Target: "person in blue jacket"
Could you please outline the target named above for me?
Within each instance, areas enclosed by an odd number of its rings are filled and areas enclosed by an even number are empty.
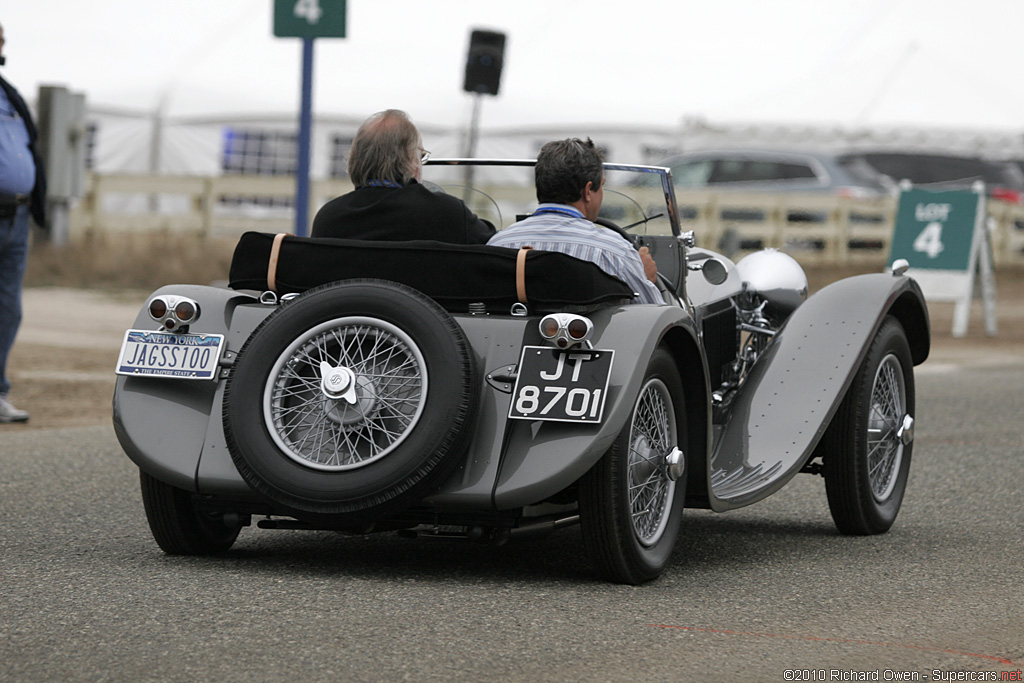
[[[39,226],[45,227],[46,189],[45,174],[38,150],[38,134],[25,101],[11,84],[0,75],[0,423],[23,422],[29,420],[29,413],[14,406],[8,398],[10,383],[6,373],[8,356],[14,342],[22,317],[22,282],[27,262],[31,216]],[[7,60],[4,54],[5,41],[4,30],[0,25],[0,66]]]

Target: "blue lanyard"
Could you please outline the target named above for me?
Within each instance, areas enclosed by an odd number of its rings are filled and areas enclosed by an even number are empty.
[[[551,213],[555,213],[565,215],[576,218],[584,218],[583,213],[572,207],[560,207],[549,206],[545,207],[541,207],[536,210],[533,215]]]
[[[403,186],[393,181],[387,180],[379,180],[376,179],[368,181],[365,185],[360,186],[355,189],[362,189],[370,187],[382,187],[399,188]]]

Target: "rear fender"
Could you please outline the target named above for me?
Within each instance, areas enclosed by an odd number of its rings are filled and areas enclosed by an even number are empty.
[[[506,435],[500,470],[494,490],[494,504],[497,509],[509,509],[543,501],[569,486],[594,465],[606,451],[629,418],[644,378],[643,374],[652,353],[667,334],[685,334],[694,349],[696,334],[692,319],[683,308],[665,306],[634,305],[601,310],[589,316],[595,325],[594,348],[615,350],[605,408],[605,417],[601,424],[592,426],[540,421],[511,420],[507,418],[511,394],[502,394],[494,439],[500,442],[503,431]],[[523,343],[534,344],[541,342],[534,327],[535,339],[528,339]],[[697,373],[703,378],[707,375],[702,363]],[[693,370],[681,365],[680,369],[684,374]]]
[[[125,452],[139,468],[154,477],[183,490],[196,491],[196,473],[206,442],[212,415],[219,424],[222,380],[195,381],[149,377],[118,376],[113,397],[113,421],[116,435]],[[201,314],[189,331],[198,333],[225,334],[226,349],[221,363],[228,363],[258,323],[274,309],[260,304],[255,297],[226,289],[193,285],[168,285],[150,295],[171,294],[188,297],[199,303]],[[147,300],[132,326],[136,329],[159,329],[159,325],[149,317]]]
[[[906,330],[915,366],[926,360],[931,342],[926,303],[918,285],[912,278],[878,273],[846,278],[824,288],[796,309],[753,369],[731,405],[714,447],[708,479],[711,508],[720,511],[747,505],[773,493],[794,476],[813,455],[814,449],[838,408],[885,316],[892,313]]]

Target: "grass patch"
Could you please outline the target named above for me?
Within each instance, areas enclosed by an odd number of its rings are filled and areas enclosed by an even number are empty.
[[[235,239],[210,239],[191,234],[161,232],[148,234],[132,233],[102,233],[95,233],[61,246],[44,243],[34,244],[30,250],[24,284],[31,287],[55,286],[79,288],[152,290],[169,283],[204,284],[227,280],[232,252],[235,245]]]

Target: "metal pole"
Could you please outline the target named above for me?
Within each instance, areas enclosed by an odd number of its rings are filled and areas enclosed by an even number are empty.
[[[313,52],[314,38],[303,38],[302,75],[302,91],[298,145],[298,154],[296,171],[295,216],[295,235],[306,236],[308,226],[310,147],[311,129]]]
[[[480,93],[474,93],[474,103],[472,116],[465,154],[465,158],[474,158],[478,136],[479,120],[482,96]],[[468,201],[474,182],[474,165],[467,165],[465,169],[464,178],[464,183],[466,187],[464,191],[464,201]]]

